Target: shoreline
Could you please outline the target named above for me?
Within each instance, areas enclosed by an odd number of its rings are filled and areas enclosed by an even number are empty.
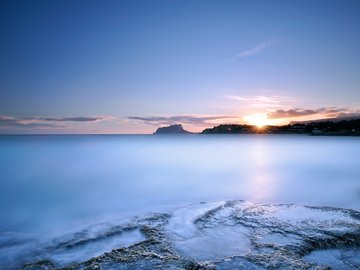
[[[346,265],[350,262],[356,267],[360,267],[360,260],[356,259],[360,252],[360,212],[352,209],[298,205],[294,204],[256,204],[240,200],[190,204],[167,213],[156,213],[134,218],[128,222],[98,229],[90,228],[74,234],[66,239],[58,239],[49,246],[45,246],[43,251],[38,249],[33,262],[28,262],[19,267],[25,269],[111,269],[153,269],[157,267],[161,269],[264,269],[268,268],[287,269],[303,269],[311,267],[319,267],[334,266],[334,262]],[[96,252],[100,247],[104,249],[103,253],[93,256],[90,252]],[[327,264],[321,263],[324,253],[329,257]],[[348,254],[342,262],[340,254]],[[70,257],[79,259],[71,262]]]

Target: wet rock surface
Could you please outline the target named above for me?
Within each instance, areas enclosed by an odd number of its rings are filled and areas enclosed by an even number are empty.
[[[24,265],[22,269],[159,269],[295,269],[360,269],[360,213],[354,210],[323,207],[312,207],[288,204],[278,205],[261,205],[240,201],[227,201],[229,202],[202,203],[179,209],[169,214],[153,214],[143,218],[135,218],[130,223],[111,227],[91,235],[85,231],[73,235],[71,239],[58,243],[48,252],[38,257],[37,261]],[[64,266],[53,258],[58,249],[70,251],[82,248],[86,250],[88,245],[115,235],[130,234],[135,232],[141,233],[141,237],[127,245],[121,242],[123,238],[118,238],[120,248],[116,248],[88,260],[72,262]]]

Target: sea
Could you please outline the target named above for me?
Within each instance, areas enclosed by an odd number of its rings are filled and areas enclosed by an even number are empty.
[[[195,203],[213,203],[234,200],[239,200],[260,205],[276,205],[287,204],[360,210],[360,137],[348,137],[291,135],[209,135],[194,134],[190,135],[0,135],[0,268],[9,269],[20,267],[37,259],[51,258],[61,266],[91,258],[116,248],[119,239],[111,238],[81,250],[72,250],[67,253],[55,252],[51,255],[49,249],[50,243],[60,242],[77,232],[91,229],[98,232],[112,224],[121,223],[153,213],[167,213]],[[138,231],[134,231],[120,239],[124,246],[140,241],[145,237]]]

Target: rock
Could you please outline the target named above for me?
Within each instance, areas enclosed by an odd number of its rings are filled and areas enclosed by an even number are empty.
[[[158,128],[154,134],[190,134],[191,132],[184,130],[181,124],[176,124],[165,127],[162,127]]]
[[[127,270],[131,269],[210,270],[244,269],[251,270],[274,269],[311,269],[315,270],[342,269],[360,269],[360,213],[354,210],[325,207],[315,207],[289,204],[271,205],[254,204],[243,201],[228,201],[196,204],[175,210],[172,214],[154,214],[144,218],[136,218],[130,224],[118,225],[109,228],[97,235],[89,235],[89,241],[80,241],[86,234],[74,235],[74,239],[66,242],[67,250],[83,248],[95,241],[99,241],[105,237],[110,237],[115,233],[124,233],[135,230],[140,231],[144,239],[126,247],[117,248],[89,260],[68,265],[63,268],[52,262],[52,253],[65,248],[60,242],[52,251],[45,249],[44,260],[25,265],[24,269],[49,270],[57,269],[68,270],[92,269]]]

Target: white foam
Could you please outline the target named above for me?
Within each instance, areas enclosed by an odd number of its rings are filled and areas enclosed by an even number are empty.
[[[82,262],[110,251],[116,248],[126,247],[145,240],[145,238],[138,229],[122,231],[111,236],[101,237],[101,234],[109,230],[108,226],[104,224],[100,224],[100,225],[89,227],[84,234],[72,241],[70,236],[66,236],[53,240],[53,245],[50,241],[44,242],[40,242],[35,239],[17,243],[17,235],[7,235],[0,238],[8,241],[9,243],[5,246],[0,248],[0,262],[6,266],[4,268],[1,264],[1,269],[13,269],[18,268],[27,263],[31,263],[42,260],[48,259],[52,261],[59,267],[63,267],[75,262]],[[65,243],[69,241],[69,246],[61,245],[61,243]],[[14,241],[14,245],[10,243]],[[59,245],[57,249],[55,245]]]
[[[249,230],[242,226],[224,226],[199,229],[194,223],[194,221],[205,214],[209,211],[225,204],[223,202],[213,203],[195,205],[175,211],[167,226],[167,230],[170,238],[175,248],[180,254],[198,259],[199,260],[207,260],[227,257],[228,256],[239,255],[244,254],[250,251],[250,241],[248,237]]]
[[[347,213],[335,210],[327,211],[326,209],[322,209],[310,207],[295,205],[286,205],[282,206],[261,206],[266,210],[268,215],[282,223],[286,223],[290,225],[294,225],[301,228],[302,227],[323,228],[329,230],[346,231],[350,229],[349,224],[356,226],[360,225],[360,223],[354,219]]]
[[[181,208],[175,211],[170,219],[166,229],[171,233],[173,237],[179,240],[185,240],[191,238],[197,234],[198,230],[195,225],[194,221],[209,211],[225,204],[225,202],[214,202],[208,203],[195,204],[187,207]]]
[[[174,242],[177,251],[186,256],[192,257],[201,260],[206,260],[223,258],[228,256],[241,255],[250,251],[250,241],[248,237],[248,230],[241,226],[236,226],[232,227],[227,227],[207,228],[199,231],[197,235],[188,239],[180,241],[178,240]]]
[[[145,238],[137,228],[133,230],[124,232],[112,236],[103,238],[99,240],[92,241],[79,245],[77,245],[71,248],[62,248],[58,249],[53,252],[49,253],[45,256],[53,261],[58,265],[62,267],[74,262],[82,262],[87,260],[93,258],[117,248],[126,247],[145,240]]]
[[[305,261],[318,263],[318,264],[330,266],[333,269],[341,269],[345,270],[349,269],[358,269],[358,265],[360,264],[360,249],[355,250],[345,249],[329,249],[327,250],[321,250],[315,251],[304,257]]]
[[[296,245],[297,245],[301,244],[302,240],[298,237],[294,235],[289,234],[283,235],[285,234],[275,233],[268,233],[261,236],[258,241],[262,244],[275,244],[279,246]]]

